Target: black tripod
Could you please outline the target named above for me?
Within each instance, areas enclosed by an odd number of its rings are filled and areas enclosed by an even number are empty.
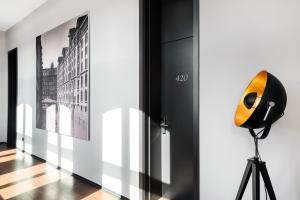
[[[271,126],[269,126],[265,128],[264,132],[260,138],[257,137],[258,134],[255,134],[253,130],[251,128],[250,131],[251,135],[254,137],[255,147],[255,157],[250,159],[248,159],[248,161],[238,192],[236,198],[236,200],[241,200],[251,175],[252,173],[252,199],[255,200],[260,200],[260,175],[261,173],[265,186],[265,187],[271,200],[276,200],[276,198],[272,185],[266,166],[265,162],[264,162],[259,159],[258,144],[258,139],[262,139],[266,137],[268,134],[270,130]]]

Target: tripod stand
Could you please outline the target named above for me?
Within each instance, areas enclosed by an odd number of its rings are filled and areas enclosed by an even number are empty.
[[[246,187],[252,173],[252,199],[255,200],[260,200],[260,174],[261,174],[267,191],[271,200],[276,200],[276,198],[272,185],[266,166],[265,162],[264,162],[259,159],[258,144],[258,139],[259,139],[252,129],[250,129],[250,134],[254,137],[255,147],[255,157],[250,159],[248,159],[248,161],[238,192],[236,198],[236,200],[241,200],[245,191]],[[267,127],[267,130],[264,131],[264,133],[261,138],[266,137],[271,127]]]

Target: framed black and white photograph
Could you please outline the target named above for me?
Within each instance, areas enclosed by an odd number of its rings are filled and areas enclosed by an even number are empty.
[[[36,38],[36,124],[36,128],[67,135],[77,138],[87,140],[89,139],[89,87],[90,61],[89,22],[89,15],[86,13],[78,17],[76,17],[53,29],[41,35]]]

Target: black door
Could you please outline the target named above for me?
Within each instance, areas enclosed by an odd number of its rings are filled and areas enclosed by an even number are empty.
[[[193,38],[189,38],[174,42],[170,42],[163,45],[162,52],[162,110],[161,115],[162,123],[162,135],[162,139],[161,143],[163,159],[162,162],[162,177],[170,177],[169,181],[162,181],[167,182],[163,190],[163,194],[170,199],[183,199],[181,200],[193,199],[194,164],[193,155],[193,75]]]
[[[7,135],[7,146],[10,148],[15,148],[16,146],[16,137],[17,135],[16,130],[17,102],[17,75],[18,61],[17,63],[18,58],[17,53],[17,49],[14,49],[8,52],[8,114]]]
[[[193,0],[162,0],[161,31],[161,89],[161,107],[162,131],[161,146],[162,160],[161,164],[162,172],[162,195],[169,199],[182,200],[193,199],[194,166],[193,149]]]
[[[146,147],[145,151],[147,160],[145,162],[148,178],[146,180],[147,199],[154,200],[158,199],[162,196],[174,200],[199,200],[199,128],[198,115],[199,117],[198,103],[199,99],[198,94],[199,90],[198,81],[199,77],[198,72],[198,1],[194,0],[163,0],[159,1],[149,0],[145,2],[145,25],[146,34],[142,36],[145,38],[144,51],[146,70],[143,71],[146,91],[143,108],[149,117],[146,121]]]

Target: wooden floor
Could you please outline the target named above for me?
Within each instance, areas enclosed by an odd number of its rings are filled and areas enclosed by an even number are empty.
[[[42,200],[117,200],[118,198],[100,189],[96,186],[85,182],[62,171],[63,170],[58,170],[54,167],[19,151],[15,149],[7,149],[4,145],[0,145],[0,199],[31,200],[31,199]]]

